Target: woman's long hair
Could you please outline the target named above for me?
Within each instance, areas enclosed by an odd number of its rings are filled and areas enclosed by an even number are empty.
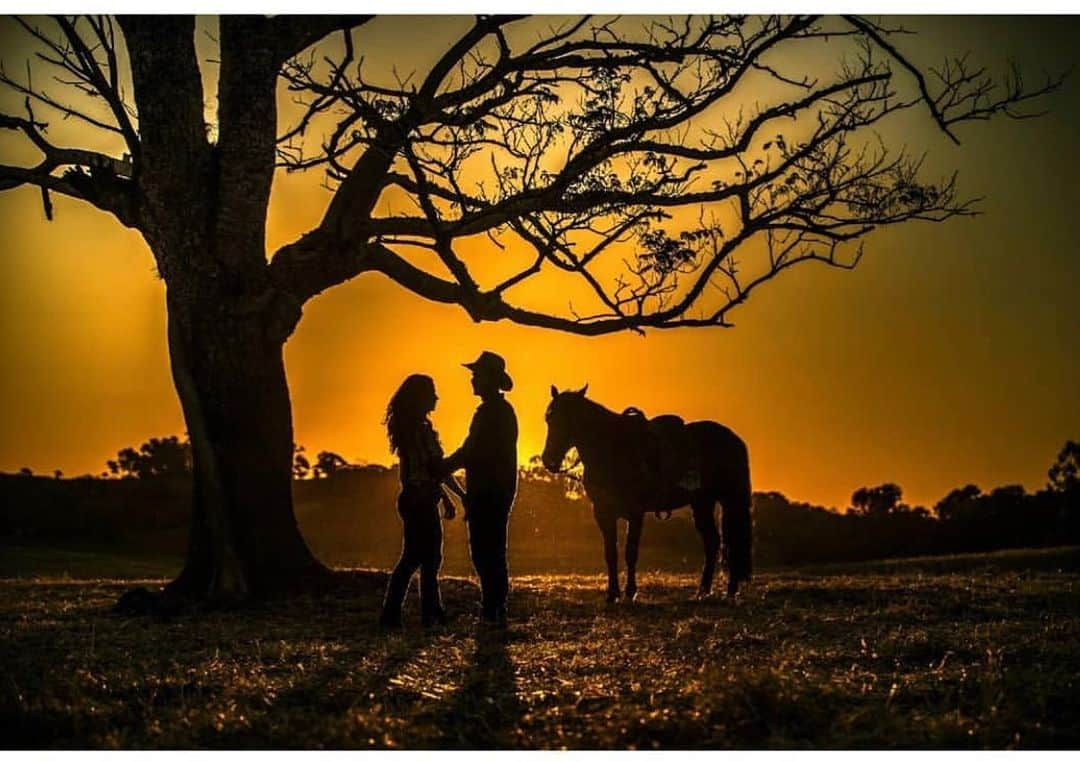
[[[412,374],[405,379],[392,397],[387,407],[384,420],[392,453],[399,452],[410,436],[426,419],[429,412],[428,404],[435,393],[434,383],[432,377],[422,374]]]

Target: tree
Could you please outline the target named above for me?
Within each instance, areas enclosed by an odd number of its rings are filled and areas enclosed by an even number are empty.
[[[1068,440],[1058,454],[1055,462],[1048,471],[1048,490],[1059,493],[1076,492],[1080,487],[1080,442]]]
[[[350,465],[341,455],[330,451],[320,451],[317,456],[315,465],[313,471],[315,478],[323,477],[328,478],[333,476],[340,471],[349,469]]]
[[[0,72],[0,83],[23,99],[21,108],[0,114],[0,127],[20,133],[43,157],[35,166],[0,165],[0,189],[35,186],[51,220],[55,193],[85,201],[141,233],[167,286],[168,342],[173,377],[192,444],[194,499],[186,565],[166,594],[233,597],[285,588],[325,574],[298,531],[291,498],[293,428],[282,351],[307,302],[322,291],[362,274],[379,273],[422,298],[462,307],[476,322],[500,320],[588,335],[680,327],[730,326],[730,313],[762,285],[798,264],[853,268],[863,249],[848,248],[876,228],[917,220],[942,221],[975,211],[958,193],[954,179],[925,180],[920,161],[875,141],[870,131],[897,112],[918,108],[954,141],[961,122],[1015,112],[1016,106],[1059,86],[1054,78],[1032,91],[1016,73],[999,83],[958,59],[936,70],[916,66],[899,50],[895,32],[861,17],[701,17],[660,21],[581,18],[563,23],[484,15],[469,23],[415,78],[372,80],[363,52],[369,17],[224,17],[219,20],[216,124],[205,124],[203,86],[191,17],[55,18],[49,21],[15,20],[40,53],[24,76]],[[331,196],[317,227],[269,256],[264,247],[267,205],[275,169],[325,171]],[[580,285],[592,303],[549,310],[530,305],[518,288],[537,277]],[[112,152],[57,145],[46,130],[54,118],[78,120],[112,140]],[[844,63],[817,79],[802,75],[800,54],[812,45],[829,46]],[[482,277],[463,244],[473,248],[487,241],[514,270],[496,279]],[[275,99],[280,81],[304,104],[297,121],[279,126]],[[123,96],[130,75],[132,103]]]
[[[969,484],[962,487],[953,489],[935,505],[934,512],[941,520],[955,520],[971,516],[975,505],[982,495],[982,491],[977,485]]]
[[[899,510],[902,493],[901,487],[892,483],[887,483],[871,488],[864,487],[855,491],[852,496],[852,505],[856,513],[871,516],[884,516]]]
[[[1005,527],[1009,533],[1015,534],[1026,528],[1029,510],[1032,506],[1032,501],[1022,485],[1015,484],[999,486],[993,489],[980,501],[978,519]]]
[[[310,462],[304,454],[306,448],[294,444],[294,456],[292,470],[293,479],[303,479],[307,477],[311,470]]]
[[[117,476],[144,479],[171,477],[188,477],[191,473],[191,447],[189,442],[181,442],[175,435],[161,438],[151,438],[140,446],[138,450],[129,447],[119,451],[116,460],[107,461],[108,471]]]

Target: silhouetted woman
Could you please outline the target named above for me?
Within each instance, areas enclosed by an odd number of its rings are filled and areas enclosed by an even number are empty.
[[[434,384],[429,375],[413,374],[406,378],[389,402],[385,419],[391,450],[399,455],[401,488],[396,505],[403,524],[403,543],[401,556],[389,580],[380,621],[384,627],[401,627],[402,608],[413,574],[419,569],[422,620],[425,626],[446,623],[439,589],[438,574],[442,561],[442,527],[438,504],[443,503],[446,519],[454,518],[454,506],[441,488],[445,475],[442,449],[429,417],[437,402]],[[455,482],[449,485],[452,489],[461,490]]]

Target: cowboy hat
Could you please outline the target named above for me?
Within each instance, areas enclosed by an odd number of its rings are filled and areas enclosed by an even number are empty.
[[[462,364],[467,368],[471,370],[475,375],[488,377],[496,381],[499,389],[503,391],[510,391],[513,386],[513,382],[505,369],[506,364],[504,359],[498,354],[488,351],[483,351],[476,361]]]

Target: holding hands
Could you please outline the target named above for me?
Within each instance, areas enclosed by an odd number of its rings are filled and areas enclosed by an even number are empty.
[[[448,474],[442,482],[442,495],[440,499],[443,518],[450,520],[456,516],[456,506],[450,494],[447,493],[447,489],[458,496],[464,502],[465,493],[459,482],[452,474]]]

